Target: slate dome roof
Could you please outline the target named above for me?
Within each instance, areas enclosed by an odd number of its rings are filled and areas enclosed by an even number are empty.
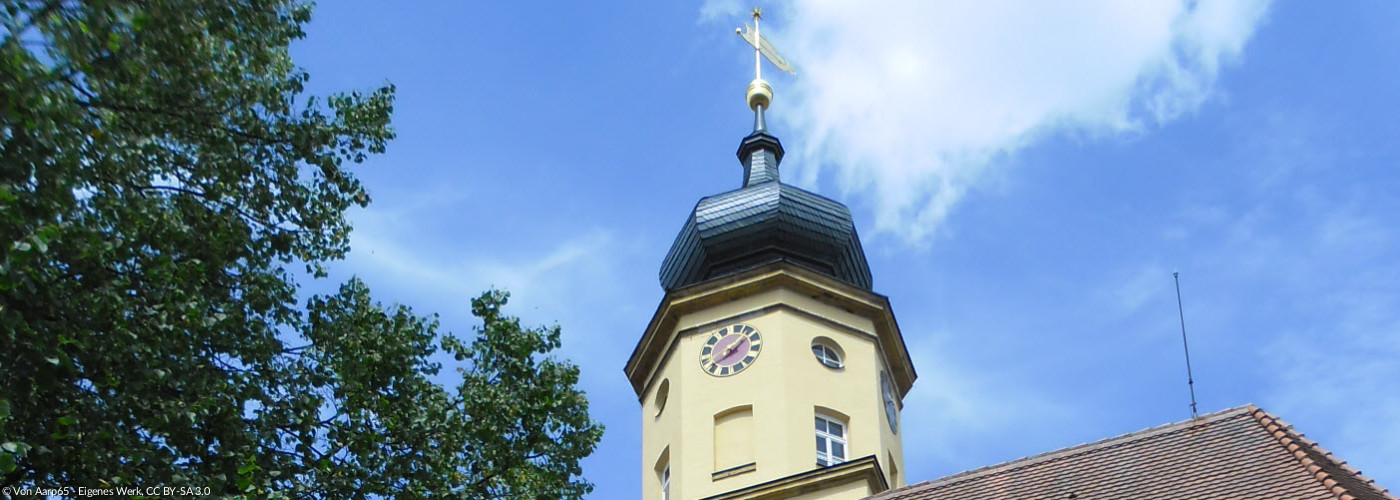
[[[784,153],[780,141],[760,128],[741,142],[738,155],[744,168],[744,184],[740,189],[702,198],[688,217],[659,270],[661,285],[668,291],[776,261],[789,261],[867,290],[872,286],[871,274],[849,210],[839,202],[779,181],[778,166]]]

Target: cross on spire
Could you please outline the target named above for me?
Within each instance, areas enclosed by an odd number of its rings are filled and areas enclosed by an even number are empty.
[[[780,70],[795,74],[793,67],[779,55],[776,49],[767,39],[761,36],[759,30],[762,13],[761,9],[757,8],[752,10],[753,26],[746,25],[742,28],[736,28],[735,33],[745,40],[755,51],[755,78],[750,84],[747,91],[747,101],[749,106],[755,113],[755,132],[760,132],[766,130],[763,113],[764,109],[770,106],[772,95],[772,88],[761,76],[762,60],[766,58],[773,65]]]
[[[761,80],[761,60],[765,58],[780,70],[795,75],[795,69],[785,60],[779,54],[774,46],[765,38],[760,35],[759,28],[762,12],[761,8],[754,8],[752,12],[753,20],[753,26],[746,25],[742,28],[736,28],[735,32],[755,49],[755,80]]]

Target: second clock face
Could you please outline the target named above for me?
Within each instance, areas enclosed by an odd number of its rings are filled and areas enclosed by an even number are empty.
[[[702,370],[711,375],[721,377],[737,374],[753,364],[761,351],[762,340],[760,332],[752,326],[741,324],[736,324],[720,329],[709,336],[701,349],[699,359]]]
[[[881,372],[881,391],[888,424],[893,434],[898,432],[898,410],[893,388],[889,377],[886,372]]]

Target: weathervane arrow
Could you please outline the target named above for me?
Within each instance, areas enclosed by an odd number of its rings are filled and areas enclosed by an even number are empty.
[[[761,9],[756,8],[752,10],[753,24],[751,28],[746,24],[743,28],[736,28],[735,33],[745,40],[755,50],[755,78],[750,84],[747,91],[747,101],[750,108],[756,112],[755,132],[766,130],[762,111],[770,105],[772,98],[772,87],[761,78],[762,59],[767,58],[777,69],[796,75],[795,70],[777,51],[775,47],[760,34],[759,28],[761,16]]]
[[[756,50],[756,79],[761,79],[761,62],[759,55],[767,59],[778,69],[795,75],[795,70],[777,51],[768,39],[762,37],[758,29],[759,21],[761,17],[761,9],[755,8],[753,12],[754,26],[750,27],[747,23],[743,28],[736,28],[735,32]]]

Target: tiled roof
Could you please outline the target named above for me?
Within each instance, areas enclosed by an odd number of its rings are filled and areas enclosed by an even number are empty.
[[[868,500],[1017,499],[1068,499],[1091,500],[1116,499],[1181,499],[1399,500],[1380,486],[1270,414],[1253,405],[1231,409],[1114,438],[969,471],[883,493]]]

